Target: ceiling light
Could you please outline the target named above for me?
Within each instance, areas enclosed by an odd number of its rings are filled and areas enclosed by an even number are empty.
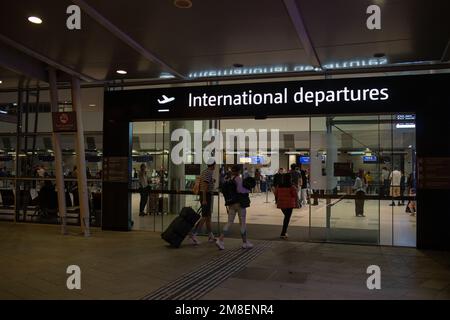
[[[87,106],[91,107],[95,107],[97,105],[95,104],[90,104]]]
[[[187,9],[192,7],[192,1],[190,0],[175,0],[174,3],[175,7],[182,9]]]
[[[35,24],[40,24],[42,23],[42,19],[38,17],[34,16],[30,16],[29,18],[28,16],[28,21]]]
[[[0,110],[0,113],[5,114],[9,113],[8,112],[3,110]]]
[[[117,70],[116,73],[124,75],[127,74],[127,71],[123,70]]]
[[[0,84],[2,84],[2,80],[0,80]]]

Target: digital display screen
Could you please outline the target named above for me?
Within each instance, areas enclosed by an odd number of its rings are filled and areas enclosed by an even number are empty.
[[[377,162],[378,160],[377,156],[363,156],[362,159],[363,157],[363,162],[366,163],[368,163]]]
[[[308,156],[300,156],[299,159],[299,163],[302,164],[310,164],[310,157]]]

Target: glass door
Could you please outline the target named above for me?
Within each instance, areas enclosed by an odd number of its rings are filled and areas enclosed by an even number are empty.
[[[380,236],[380,206],[377,192],[380,173],[380,166],[379,162],[380,154],[379,116],[327,116],[329,117],[311,117],[311,162],[310,185],[311,190],[310,213],[310,239],[314,241],[346,242],[353,243],[378,244]]]

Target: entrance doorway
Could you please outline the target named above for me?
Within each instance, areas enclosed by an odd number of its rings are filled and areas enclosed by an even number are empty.
[[[216,190],[213,202],[213,221],[217,233],[227,218],[223,197],[217,190],[223,174],[232,163],[239,163],[248,175],[254,176],[257,171],[261,177],[257,187],[250,193],[251,205],[247,212],[248,234],[251,239],[278,239],[284,215],[276,207],[272,190],[273,177],[279,168],[288,169],[294,163],[306,172],[307,180],[302,207],[294,210],[288,230],[289,239],[300,241],[323,241],[381,245],[416,246],[416,217],[413,212],[415,180],[415,115],[391,114],[385,115],[300,117],[296,118],[241,119],[133,122],[132,218],[134,229],[163,232],[184,206],[199,207],[198,199],[191,191],[195,178],[205,169],[204,152],[217,137],[212,138],[208,132],[221,133],[223,141],[220,157],[223,161],[215,170]],[[138,173],[144,163],[150,190],[145,203],[145,215],[139,215],[141,198],[148,195],[140,193]],[[183,146],[189,149],[181,164],[173,161],[174,150],[179,150],[182,134],[190,142]],[[362,198],[356,197],[354,185],[358,175],[364,183],[364,194]],[[358,201],[358,207],[363,203],[363,217],[355,215],[355,205]],[[239,231],[236,225],[231,231],[234,236],[239,237]],[[240,136],[227,135],[231,133],[243,133],[243,141]]]

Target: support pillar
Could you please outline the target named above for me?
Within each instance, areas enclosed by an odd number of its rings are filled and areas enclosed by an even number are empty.
[[[85,157],[85,151],[84,132],[82,116],[80,82],[78,78],[72,76],[72,105],[73,109],[76,113],[76,122],[77,126],[76,139],[76,154],[77,152],[76,161],[78,170],[77,175],[78,189],[79,195],[80,215],[81,228],[87,238],[90,234],[89,227],[89,219],[90,217],[89,208],[86,170]]]
[[[62,234],[67,235],[67,216],[66,212],[65,191],[65,187],[64,183],[62,153],[60,139],[60,134],[53,131],[52,134],[53,145],[53,149],[55,160],[55,170],[56,184],[58,199],[58,207],[59,215],[61,219],[61,230]],[[58,97],[57,84],[56,73],[55,69],[51,68],[49,70],[50,100],[51,108],[51,112],[58,112]]]

